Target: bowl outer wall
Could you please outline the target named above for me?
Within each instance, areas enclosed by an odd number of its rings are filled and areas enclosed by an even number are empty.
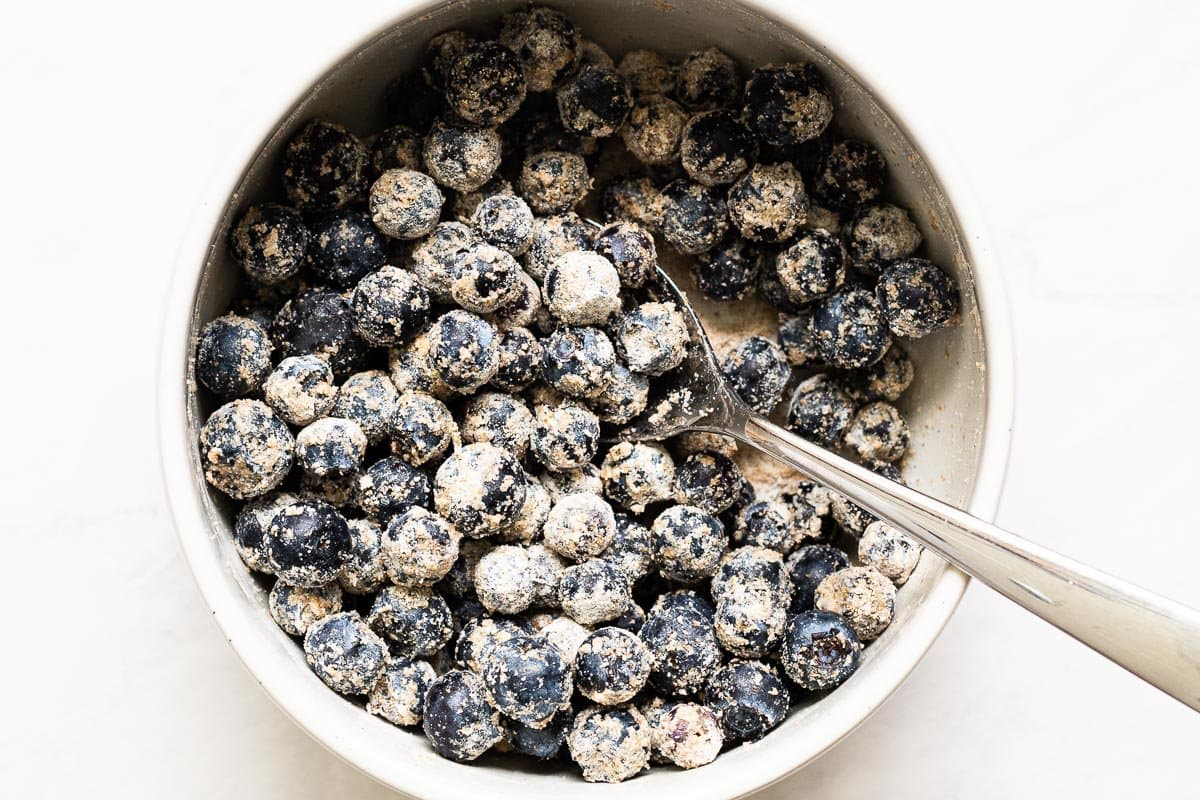
[[[187,362],[189,322],[200,275],[208,259],[214,231],[245,168],[293,101],[304,94],[318,78],[368,40],[436,3],[411,3],[388,13],[383,24],[367,31],[348,49],[330,44],[310,75],[277,93],[286,100],[280,107],[268,105],[243,137],[229,144],[231,156],[205,190],[181,245],[163,319],[158,392],[160,454],[167,497],[186,558],[216,622],[253,677],[297,724],[338,756],[376,780],[408,795],[438,800],[481,794],[553,798],[565,791],[576,797],[597,792],[608,798],[647,798],[666,789],[684,792],[694,800],[742,797],[789,775],[837,743],[865,719],[904,681],[945,625],[965,591],[968,578],[953,567],[945,569],[932,590],[905,622],[904,634],[889,645],[886,669],[859,676],[853,692],[838,693],[838,703],[824,702],[788,747],[772,746],[774,737],[738,749],[750,757],[752,769],[722,769],[718,766],[685,772],[663,772],[614,786],[585,784],[572,777],[540,776],[526,781],[520,772],[458,765],[438,758],[426,747],[415,753],[389,753],[372,746],[372,726],[382,724],[352,705],[311,703],[311,675],[300,673],[282,659],[275,642],[265,640],[247,611],[247,601],[208,542],[213,535],[190,464],[192,443],[187,416]],[[986,354],[986,409],[977,474],[968,509],[981,518],[992,519],[1001,494],[1009,452],[1014,392],[1012,336],[1004,286],[972,195],[955,164],[953,152],[932,126],[915,123],[896,104],[881,100],[903,96],[891,90],[884,69],[867,70],[854,58],[853,32],[822,23],[821,15],[791,2],[741,2],[742,6],[792,28],[818,50],[828,53],[865,86],[921,154],[938,153],[936,159],[924,158],[957,220],[973,275]]]

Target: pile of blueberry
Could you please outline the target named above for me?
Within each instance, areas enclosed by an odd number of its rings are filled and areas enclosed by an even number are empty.
[[[386,100],[392,126],[365,141],[332,121],[311,121],[294,134],[281,160],[282,198],[245,207],[230,234],[231,255],[244,271],[244,292],[227,314],[203,326],[193,369],[210,413],[199,434],[199,454],[209,484],[241,504],[233,540],[248,568],[274,578],[268,606],[282,630],[301,639],[309,665],[325,684],[397,726],[421,726],[436,752],[466,762],[494,749],[545,759],[570,757],[588,781],[623,781],[655,762],[690,768],[710,763],[723,748],[760,738],[782,722],[790,706],[834,688],[856,671],[863,647],[889,626],[896,589],[916,567],[920,547],[844,498],[802,480],[760,496],[742,473],[731,440],[692,433],[658,444],[601,444],[604,433],[642,414],[653,382],[679,368],[690,342],[679,310],[656,290],[657,246],[694,257],[694,283],[707,298],[732,302],[756,291],[780,312],[777,342],[754,335],[724,353],[723,370],[748,405],[898,481],[910,433],[894,404],[915,376],[899,339],[925,335],[956,321],[959,295],[951,277],[917,254],[922,236],[908,212],[883,200],[888,167],[875,146],[834,132],[834,100],[821,75],[808,63],[743,69],[713,47],[673,61],[650,51],[630,51],[617,63],[556,10],[534,7],[506,14],[492,39],[456,29],[433,38],[418,69],[395,83]]]

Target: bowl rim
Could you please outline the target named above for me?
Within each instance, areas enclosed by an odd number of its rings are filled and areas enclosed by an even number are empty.
[[[330,735],[323,712],[306,701],[310,687],[277,669],[277,650],[258,636],[245,612],[245,601],[208,542],[213,535],[191,467],[187,409],[187,353],[190,321],[199,280],[210,253],[213,232],[253,158],[291,108],[341,62],[396,25],[442,4],[440,0],[419,0],[377,14],[346,47],[340,37],[324,45],[310,72],[279,90],[280,103],[264,103],[240,132],[230,136],[228,152],[241,154],[217,164],[180,242],[162,316],[157,381],[158,438],[164,488],[179,542],[194,579],[216,623],[247,670],[281,710],[316,741],[367,776],[396,791],[423,798],[451,800],[462,796],[465,779],[447,780],[439,769],[405,769],[399,758],[386,765],[355,746],[353,737]],[[861,64],[850,32],[824,21],[821,15],[798,4],[768,0],[730,0],[788,28],[838,63],[866,89],[923,159],[957,221],[974,284],[985,351],[985,412],[976,480],[967,509],[986,520],[994,517],[1005,481],[1010,445],[1015,393],[1013,338],[1006,288],[973,193],[963,176],[952,146],[918,115],[906,115],[886,71]],[[687,790],[694,800],[742,797],[787,777],[839,743],[878,708],[911,673],[952,616],[970,579],[949,564],[905,624],[905,633],[888,647],[889,672],[874,671],[873,682],[859,685],[858,696],[867,702],[832,704],[821,717],[830,737],[806,751],[789,748],[756,748],[758,770],[702,770],[704,779],[690,781]],[[620,785],[638,794],[636,782]]]

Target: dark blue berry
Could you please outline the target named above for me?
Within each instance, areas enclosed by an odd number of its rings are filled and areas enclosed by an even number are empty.
[[[291,585],[309,588],[320,586],[336,579],[340,569],[350,555],[351,541],[349,529],[343,516],[329,504],[318,500],[299,500],[285,506],[275,513],[266,531],[266,551],[270,565],[278,577]]]
[[[718,718],[728,741],[753,741],[759,739],[783,721],[789,707],[789,696],[786,686],[774,669],[760,662],[735,660],[717,670],[708,681],[705,693],[706,703]]]
[[[306,632],[303,645],[307,661],[315,673],[331,688],[343,694],[362,695],[371,691],[384,671],[387,654],[383,641],[366,625],[357,612],[342,612],[330,615],[312,624]]]
[[[819,166],[813,183],[814,193],[824,203],[838,211],[852,211],[874,200],[882,193],[887,177],[887,165],[883,154],[871,144],[855,139],[847,139],[833,145]]]
[[[382,266],[387,258],[383,238],[372,224],[368,215],[363,212],[354,210],[341,210],[322,217],[312,224],[310,245],[308,249],[309,266],[319,278],[342,289],[351,288],[366,275]]]
[[[802,688],[811,691],[826,691],[844,682],[858,668],[862,646],[854,631],[842,616],[827,611],[808,610],[788,618],[780,654],[780,661],[788,677]]]
[[[748,125],[757,137],[765,143],[776,148],[792,148],[823,134],[833,115],[833,103],[823,78],[812,64],[796,64],[770,65],[755,69],[746,85],[744,114]]]
[[[699,254],[693,268],[697,286],[705,296],[711,299],[723,301],[741,299],[754,285],[762,266],[762,254],[755,246],[740,237],[733,237],[706,253]]]
[[[313,121],[303,128],[286,146],[283,159],[283,186],[291,202],[304,211],[327,211],[341,208],[362,195],[367,187],[368,154],[361,142],[351,133],[339,125],[322,121]]]
[[[792,373],[786,357],[781,348],[762,336],[752,336],[735,346],[727,355],[721,365],[722,371],[732,388],[745,403],[760,414],[769,414],[782,398],[783,392]]]
[[[196,355],[195,368],[196,377],[203,385],[219,397],[225,399],[256,393],[271,370],[272,342],[264,328],[251,319],[230,314],[216,319],[205,325],[201,333]]]
[[[483,654],[481,678],[493,703],[504,715],[521,723],[532,725],[546,723],[561,709],[568,705],[573,688],[571,666],[565,662],[559,650],[542,636],[517,636],[494,645]]]
[[[287,302],[275,317],[271,329],[271,336],[278,348],[280,358],[314,353],[328,361],[336,377],[340,379],[360,368],[367,356],[370,347],[354,332],[355,316],[346,297],[333,291],[319,289],[303,292]]]
[[[608,377],[616,362],[615,351],[609,338],[599,329],[588,327],[564,327],[554,332],[543,341],[543,359],[542,366],[543,378],[557,390],[573,397],[593,397],[602,392],[607,383]]]
[[[823,362],[845,369],[865,367],[879,360],[891,344],[888,322],[880,303],[873,294],[865,290],[849,288],[837,292],[816,305],[813,310],[812,321],[815,349]]]
[[[372,628],[388,641],[390,650],[396,655],[408,658],[433,655],[451,639],[453,628],[452,618],[449,608],[442,596],[427,588],[390,586],[379,593],[372,604],[368,620]]]
[[[445,758],[462,762],[474,760],[502,739],[497,715],[488,702],[482,681],[475,674],[459,670],[451,670],[436,679],[426,695],[423,718],[423,730],[437,753]]]
[[[720,664],[721,655],[713,627],[714,611],[710,605],[690,591],[663,595],[648,614],[639,634],[652,656],[650,683],[658,690],[669,695],[691,695],[701,690]]]
[[[357,487],[359,503],[365,513],[383,523],[415,506],[432,508],[432,494],[429,478],[397,456],[390,456],[377,461],[368,468],[359,479]]]
[[[825,577],[850,565],[850,560],[847,554],[834,546],[826,544],[814,544],[801,547],[788,556],[785,564],[793,589],[790,611],[796,614],[813,608],[815,591],[818,585]]]
[[[898,336],[921,337],[952,323],[958,313],[959,293],[954,279],[927,259],[911,258],[892,263],[883,270],[875,292],[890,330]]]

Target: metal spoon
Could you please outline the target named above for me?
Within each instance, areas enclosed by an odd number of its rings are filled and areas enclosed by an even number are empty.
[[[967,573],[1192,708],[1200,711],[1200,612],[1157,595],[1026,540],[945,503],[883,477],[791,433],[750,410],[728,386],[703,327],[685,296],[661,268],[657,274],[663,289],[682,311],[691,337],[686,362],[672,373],[674,381],[636,422],[621,430],[615,438],[629,440],[660,440],[688,430],[724,433],[768,454],[834,490],[903,531]]]

